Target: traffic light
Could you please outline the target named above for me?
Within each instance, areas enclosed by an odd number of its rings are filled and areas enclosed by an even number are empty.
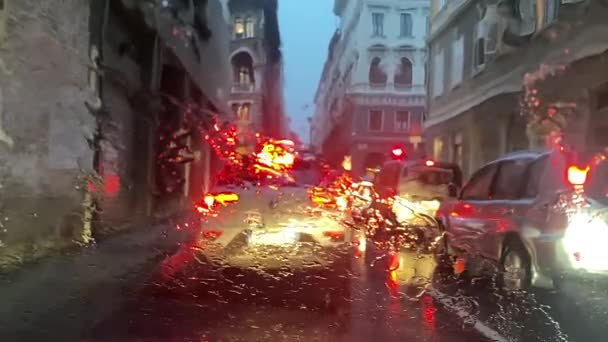
[[[391,151],[391,155],[394,160],[401,160],[405,159],[406,155],[406,153],[403,147],[399,146],[394,146]]]

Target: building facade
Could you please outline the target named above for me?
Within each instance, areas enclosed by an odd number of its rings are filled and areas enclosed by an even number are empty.
[[[175,2],[173,7],[157,6],[156,2],[143,0],[74,0],[60,1],[6,0],[0,2],[0,209],[0,260],[5,252],[31,250],[33,246],[52,246],[91,241],[93,233],[109,233],[136,223],[162,210],[189,203],[189,199],[199,199],[209,181],[210,152],[205,155],[200,128],[208,121],[206,113],[227,113],[228,75],[228,30],[219,0],[206,1],[205,6],[192,6],[190,1]],[[160,161],[166,146],[167,126],[171,135],[183,128],[188,132],[185,150],[175,153],[191,158],[189,162],[162,169]]]
[[[410,158],[420,157],[423,150],[421,135],[422,123],[425,112],[425,73],[426,53],[425,42],[428,25],[429,1],[420,0],[402,1],[393,0],[381,1],[354,1],[336,0],[334,6],[334,13],[340,18],[340,24],[330,42],[327,60],[325,64],[315,98],[316,110],[311,125],[311,141],[316,151],[335,163],[340,163],[344,156],[351,156],[353,173],[360,176],[366,169],[379,166],[391,156],[391,150],[397,147],[402,148]]]
[[[455,161],[461,165],[465,173],[469,175],[483,164],[503,154],[520,149],[546,147],[554,118],[567,118],[564,133],[570,142],[586,149],[608,142],[601,142],[601,130],[606,127],[602,120],[602,100],[605,96],[607,41],[603,38],[608,32],[606,1],[557,0],[505,1],[489,0],[460,0],[452,1],[432,0],[431,29],[428,41],[429,53],[428,115],[424,125],[428,152],[437,158]]]
[[[282,58],[280,50],[280,37],[277,14],[277,0],[223,0],[229,14],[229,29],[231,33],[230,46],[230,59],[232,83],[231,83],[229,104],[237,119],[237,126],[241,132],[261,132],[269,136],[280,137],[287,133],[285,116],[283,112],[283,98],[282,94],[283,68]]]

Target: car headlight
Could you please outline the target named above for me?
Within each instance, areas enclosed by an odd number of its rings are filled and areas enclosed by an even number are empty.
[[[570,218],[569,223],[566,229],[563,241],[564,248],[572,265],[578,268],[582,268],[591,271],[598,271],[608,269],[608,248],[606,248],[606,241],[608,241],[608,225],[600,216],[583,213],[577,213]]]

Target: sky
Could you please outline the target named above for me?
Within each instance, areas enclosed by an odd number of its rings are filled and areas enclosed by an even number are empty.
[[[333,13],[334,0],[284,0],[279,2],[279,25],[281,32],[285,82],[284,92],[286,113],[291,117],[291,127],[304,142],[308,142],[309,134],[307,118],[314,114],[314,97],[327,54],[328,45],[331,37],[337,26],[337,20]]]

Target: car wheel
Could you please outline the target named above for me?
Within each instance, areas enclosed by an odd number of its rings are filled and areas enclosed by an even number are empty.
[[[531,265],[529,256],[521,243],[513,242],[507,245],[503,254],[502,261],[502,287],[508,291],[520,291],[529,288],[531,281]]]

